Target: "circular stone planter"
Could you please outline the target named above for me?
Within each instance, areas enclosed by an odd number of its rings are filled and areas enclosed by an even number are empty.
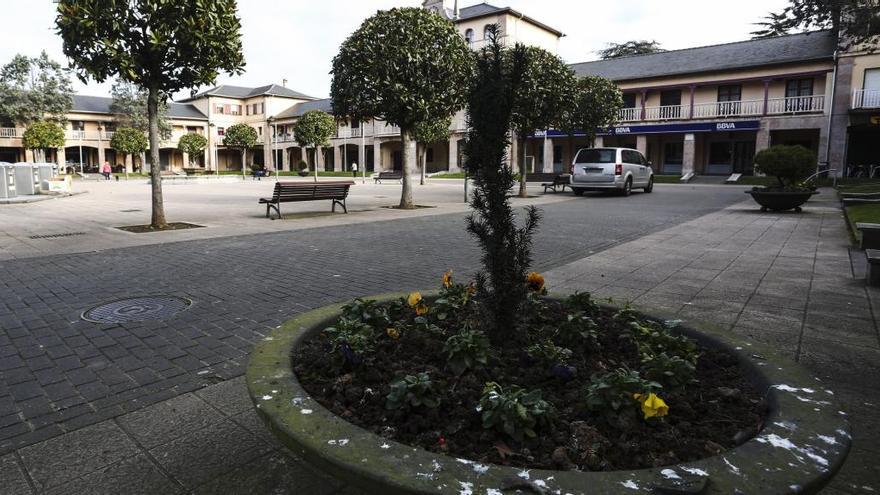
[[[843,413],[836,407],[834,394],[798,364],[775,356],[771,348],[733,338],[726,331],[707,329],[699,332],[683,325],[681,332],[706,346],[726,348],[737,356],[748,378],[766,392],[770,410],[763,429],[756,437],[721,455],[669,467],[626,471],[594,472],[531,470],[484,464],[442,455],[387,440],[343,420],[323,407],[305,391],[291,370],[291,351],[339,318],[342,303],[305,313],[277,328],[253,349],[247,372],[248,389],[259,415],[274,435],[295,454],[321,470],[372,494],[432,494],[497,495],[517,493],[552,494],[625,494],[629,493],[688,494],[751,494],[818,493],[842,466],[851,445],[850,429]],[[402,297],[403,293],[372,298],[380,302]]]
[[[781,211],[794,209],[797,213],[801,211],[801,206],[807,202],[812,195],[820,193],[816,191],[773,191],[751,190],[745,192],[751,195],[756,202],[761,206],[761,211]]]
[[[300,170],[297,174],[301,177],[307,177],[310,175],[308,170]]]

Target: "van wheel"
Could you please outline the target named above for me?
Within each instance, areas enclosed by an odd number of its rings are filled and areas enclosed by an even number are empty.
[[[621,193],[624,197],[627,197],[631,195],[632,189],[632,179],[628,178],[625,183],[625,185]]]
[[[654,183],[654,179],[655,178],[651,177],[647,186],[647,187],[644,188],[644,192],[646,193],[650,193],[653,191]]]
[[[572,190],[575,195],[578,196],[583,196],[585,191],[584,189],[577,188],[573,188]]]

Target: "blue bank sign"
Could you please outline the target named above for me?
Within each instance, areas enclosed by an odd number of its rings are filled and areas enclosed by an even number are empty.
[[[756,131],[760,129],[760,121],[731,121],[727,122],[702,122],[694,123],[618,126],[599,130],[597,135],[601,136],[618,135],[631,135],[673,133],[696,133],[719,132],[748,131]],[[563,132],[554,130],[535,132],[535,137],[564,137],[568,135]],[[574,133],[575,136],[585,136],[584,132],[579,131]]]

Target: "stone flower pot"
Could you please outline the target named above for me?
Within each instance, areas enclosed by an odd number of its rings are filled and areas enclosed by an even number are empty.
[[[809,200],[812,195],[819,194],[819,192],[810,190],[796,191],[779,191],[756,189],[746,191],[761,207],[761,212],[772,211],[781,211],[794,209],[797,212],[802,212],[801,206]]]
[[[305,177],[309,176],[309,171],[306,169],[302,169],[298,171],[298,175],[301,177]]]
[[[305,313],[279,327],[254,348],[247,370],[247,386],[258,413],[273,434],[294,453],[319,469],[371,494],[449,494],[498,495],[516,493],[625,494],[629,493],[762,494],[818,493],[840,469],[851,446],[849,425],[835,403],[835,396],[798,364],[775,356],[772,349],[755,343],[740,341],[721,330],[681,328],[681,332],[706,346],[726,348],[737,356],[747,375],[759,388],[766,389],[770,412],[760,434],[724,454],[696,461],[662,468],[606,472],[553,471],[478,464],[468,460],[444,456],[382,438],[335,416],[309,396],[292,371],[291,354],[301,343],[335,321],[340,314],[342,303]],[[393,301],[403,293],[370,298],[380,301]]]

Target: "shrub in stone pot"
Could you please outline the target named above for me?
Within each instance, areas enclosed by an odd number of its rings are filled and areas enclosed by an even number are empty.
[[[302,177],[307,177],[309,174],[308,168],[308,164],[303,160],[301,160],[297,163],[298,175]]]
[[[777,145],[756,153],[754,167],[756,172],[776,177],[778,184],[764,187],[755,187],[751,191],[747,191],[761,207],[761,211],[778,211],[794,209],[797,213],[801,211],[801,206],[808,201],[813,194],[819,194],[813,189],[800,182],[816,170],[816,156],[811,150],[799,145],[792,146],[782,145]]]

